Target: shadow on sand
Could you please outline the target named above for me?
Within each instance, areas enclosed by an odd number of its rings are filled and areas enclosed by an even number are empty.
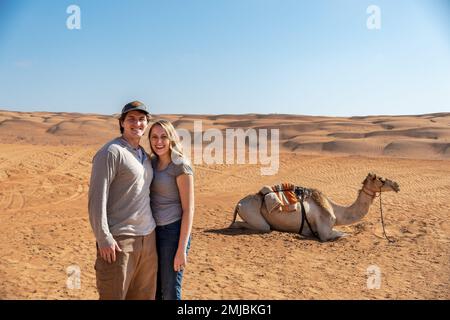
[[[206,229],[202,232],[218,234],[229,236],[248,235],[271,235],[275,233],[286,233],[280,231],[272,230],[269,232],[264,232],[243,228],[231,228],[225,227],[227,228],[215,229]],[[293,237],[298,240],[312,242],[316,242],[323,243],[313,236],[308,236],[291,233],[288,233]],[[334,242],[334,240],[331,240],[327,242]]]
[[[237,228],[231,228],[225,227],[227,228],[217,229],[208,229],[204,230],[204,232],[209,233],[219,234],[226,235],[241,235],[264,234],[268,234],[268,233],[255,230],[248,229],[242,228],[241,229]]]
[[[255,230],[248,229],[242,228],[231,228],[225,227],[227,228],[215,229],[207,229],[202,232],[211,233],[225,235],[229,236],[246,235],[271,235],[275,233],[285,233],[280,231],[272,230],[269,232],[263,232]],[[291,233],[290,235],[294,236],[296,239],[310,241],[308,240],[317,241],[317,239],[312,236],[301,236],[297,234],[293,234]]]

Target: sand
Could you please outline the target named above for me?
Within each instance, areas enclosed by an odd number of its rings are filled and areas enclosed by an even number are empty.
[[[174,121],[178,128],[193,129],[193,120],[202,120],[203,129],[250,128],[276,128],[280,130],[280,161],[278,174],[262,176],[259,164],[198,164],[194,165],[196,205],[191,248],[184,280],[183,294],[185,299],[450,299],[450,224],[448,220],[450,213],[450,113],[410,116],[377,116],[344,118],[283,115],[155,115]],[[0,299],[97,299],[94,268],[95,244],[87,213],[87,198],[92,157],[100,146],[118,134],[117,119],[109,116],[91,114],[0,111],[0,253]],[[399,183],[401,192],[383,194],[382,199],[386,231],[396,242],[390,243],[383,238],[378,202],[373,204],[367,216],[356,224],[336,228],[350,234],[346,238],[333,242],[322,243],[296,235],[274,231],[264,234],[249,231],[228,229],[236,202],[249,193],[257,192],[261,186],[285,182],[319,189],[336,202],[346,206],[353,202],[367,172],[374,172]],[[368,289],[368,272],[374,265],[382,272],[379,289]],[[80,270],[81,280],[79,288],[72,281],[74,277],[71,270]]]

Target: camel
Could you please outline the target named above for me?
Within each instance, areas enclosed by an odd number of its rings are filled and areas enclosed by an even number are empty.
[[[370,172],[362,183],[362,187],[359,191],[356,201],[351,205],[347,207],[336,204],[319,191],[314,189],[310,189],[310,196],[305,198],[303,202],[307,220],[310,224],[305,224],[302,229],[301,235],[308,237],[315,235],[322,242],[335,240],[348,235],[340,231],[333,230],[333,226],[349,225],[360,221],[368,212],[370,206],[378,193],[392,191],[399,192],[400,188],[396,182],[383,178]],[[294,233],[299,233],[301,222],[301,210],[299,205],[297,210],[290,212],[283,212],[276,210],[269,212],[263,204],[264,199],[261,193],[252,194],[242,199],[235,208],[233,220],[229,228],[246,228],[257,231],[264,232],[269,232],[272,230]],[[238,213],[243,221],[236,221]],[[241,210],[244,205],[246,210]]]

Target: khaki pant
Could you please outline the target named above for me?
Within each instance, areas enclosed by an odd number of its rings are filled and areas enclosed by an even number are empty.
[[[114,237],[122,252],[116,252],[116,261],[111,264],[101,258],[98,249],[95,265],[97,284],[100,300],[154,300],[156,292],[157,270],[158,263],[155,236],[155,230],[151,234],[144,236],[120,236]]]

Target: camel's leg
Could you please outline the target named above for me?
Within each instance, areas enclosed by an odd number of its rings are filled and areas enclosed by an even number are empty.
[[[332,230],[331,233],[329,241],[330,240],[337,240],[341,238],[349,236],[347,235],[349,234],[336,230]]]
[[[336,233],[337,232],[332,229],[336,221],[336,218],[332,212],[328,212],[322,208],[320,208],[319,214],[318,214],[314,216],[315,220],[315,223],[320,240],[321,241],[323,242],[335,239],[336,237]]]
[[[242,219],[245,223],[240,225],[249,229],[256,230],[264,232],[270,232],[270,226],[259,211],[242,211],[238,208],[237,212]]]
[[[247,229],[259,231],[264,232],[269,232],[270,230],[270,226],[268,230],[265,229],[265,230],[258,229],[246,222],[240,221],[234,221],[229,227],[229,228],[236,229]]]
[[[324,242],[329,240],[332,229],[334,225],[333,214],[331,214],[315,203],[315,201],[308,201],[305,205],[305,209],[307,217],[313,229],[318,236],[320,241]],[[301,234],[308,236],[314,234],[309,230],[304,230]]]

